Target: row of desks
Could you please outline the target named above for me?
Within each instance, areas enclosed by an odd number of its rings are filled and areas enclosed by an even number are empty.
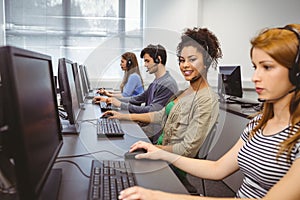
[[[100,160],[123,160],[124,153],[128,151],[131,145],[137,141],[141,140],[150,142],[149,140],[138,124],[131,121],[121,121],[121,126],[125,133],[124,138],[104,138],[98,139],[96,133],[96,119],[101,115],[101,111],[98,105],[92,104],[91,100],[86,100],[84,107],[81,111],[78,120],[80,127],[80,133],[77,135],[63,135],[63,141],[64,143],[56,162],[53,168],[62,168],[62,179],[59,192],[59,199],[63,200],[68,199],[87,199],[88,194],[89,178],[85,177],[79,170],[79,166],[85,174],[90,175],[91,163],[93,159]],[[138,185],[153,189],[157,189],[170,192],[182,193],[187,194],[188,192],[170,168],[166,162],[162,161],[138,160],[132,160],[130,164],[134,169]],[[84,156],[70,158],[65,156],[88,154]],[[78,167],[77,167],[69,161],[78,163]]]

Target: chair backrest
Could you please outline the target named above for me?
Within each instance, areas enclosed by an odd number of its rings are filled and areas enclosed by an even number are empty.
[[[217,127],[218,123],[217,121],[212,127],[210,131],[205,140],[201,146],[197,155],[196,158],[202,159],[206,159],[206,158],[208,154],[212,149],[216,143],[219,138],[221,131],[218,131]]]

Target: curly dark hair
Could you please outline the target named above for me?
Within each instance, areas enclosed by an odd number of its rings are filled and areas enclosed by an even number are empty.
[[[207,68],[208,68],[212,65],[215,69],[219,61],[217,60],[222,57],[222,53],[219,42],[217,38],[211,31],[206,28],[200,28],[194,27],[193,29],[189,29],[189,28],[182,34],[181,38],[181,42],[178,44],[177,49],[177,55],[180,56],[181,52],[184,47],[191,46],[195,47],[198,51],[202,53],[204,58],[204,63]]]

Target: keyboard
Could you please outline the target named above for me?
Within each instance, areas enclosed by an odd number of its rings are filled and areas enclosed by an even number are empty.
[[[90,180],[89,184],[88,197],[89,200],[117,200],[119,194],[122,190],[132,186],[136,185],[136,180],[128,162],[129,161],[111,160],[105,160],[103,161],[93,160],[91,170]]]
[[[229,103],[244,104],[255,105],[259,105],[259,102],[255,100],[243,98],[235,97],[229,97],[226,99],[226,103],[227,103],[231,104]]]
[[[99,106],[100,106],[101,111],[104,112],[110,110],[112,110],[112,104],[108,104],[105,102],[100,102]]]
[[[97,135],[99,138],[104,137],[123,137],[124,133],[121,127],[120,123],[121,122],[117,119],[99,118],[97,122]]]

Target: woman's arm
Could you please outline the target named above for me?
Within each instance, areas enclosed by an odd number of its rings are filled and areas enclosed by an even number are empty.
[[[123,97],[121,92],[119,91],[109,91],[111,92],[107,92],[106,95],[110,97],[121,98]]]
[[[298,158],[293,164],[285,176],[271,188],[268,192],[265,197],[264,197],[259,200],[300,200],[300,192],[298,183],[300,179],[300,159]],[[142,200],[153,199],[178,200],[191,200],[195,199],[202,200],[216,200],[220,199],[225,200],[232,200],[237,198],[229,198],[207,197],[202,197],[189,195],[175,194],[168,193],[155,190],[151,190],[138,187],[132,187],[125,190],[120,193],[119,199],[137,199]]]
[[[202,177],[217,179],[221,179],[221,178],[231,174],[238,169],[237,160],[237,153],[241,147],[244,142],[240,139],[230,151],[217,161],[212,161],[195,159],[191,158],[183,157],[179,155],[164,151],[149,143],[143,142],[138,142],[131,146],[131,151],[133,151],[137,148],[143,148],[147,150],[147,153],[143,154],[140,154],[135,157],[138,159],[142,158],[155,159],[160,159],[165,160],[186,171],[195,175],[199,175]],[[205,197],[188,195],[178,194],[173,194],[155,190],[151,190],[139,187],[132,187],[125,190],[120,193],[119,199],[136,199],[143,200],[152,199],[189,200],[197,199],[202,200],[208,200],[221,199],[217,197]],[[222,198],[222,200],[232,200],[236,198]],[[217,176],[213,173],[218,172]],[[220,176],[221,172],[224,174]]]
[[[161,200],[159,199],[168,200],[219,200],[217,199],[226,200],[236,200],[236,198],[212,197],[197,196],[193,195],[177,194],[169,193],[156,190],[152,190],[143,188],[141,187],[136,186],[127,189],[120,192],[119,199],[134,200]],[[247,199],[242,199],[245,200],[249,200]]]
[[[132,145],[130,151],[134,151],[135,149],[142,148],[146,149],[147,153],[137,155],[136,158],[141,159],[143,158],[157,160],[164,160],[170,163],[184,171],[198,177],[203,178],[214,180],[220,180],[228,176],[233,173],[239,169],[237,161],[238,150],[239,151],[243,144],[243,140],[239,139],[235,145],[222,157],[216,161],[203,160],[199,159],[190,158],[182,156],[162,150],[156,146],[152,145],[152,144],[140,141]]]
[[[206,179],[215,180],[221,180],[226,177],[230,175],[239,169],[238,163],[237,160],[238,151],[239,151],[243,144],[243,140],[239,139],[237,142],[229,151],[216,161],[205,160],[199,159],[189,158],[181,156],[181,157],[177,159],[171,160],[167,157],[163,157],[163,160],[165,160],[172,163],[176,167],[181,169],[186,172],[198,177]]]
[[[114,97],[119,98],[123,97],[120,91],[107,90],[101,89],[103,90],[98,90],[102,92],[97,92],[100,94],[104,95],[108,97]]]
[[[153,122],[154,114],[154,112],[144,113],[136,113],[126,114],[115,111],[107,111],[103,114],[110,114],[114,115],[108,118],[114,118],[122,120],[140,121],[141,122],[149,123]]]

